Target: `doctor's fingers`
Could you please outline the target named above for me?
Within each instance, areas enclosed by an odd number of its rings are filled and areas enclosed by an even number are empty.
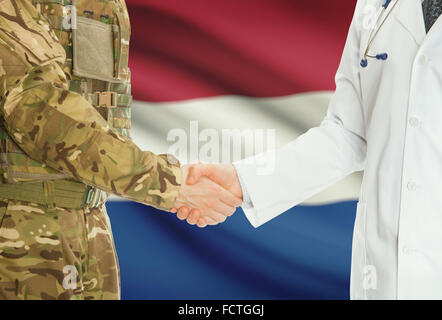
[[[215,202],[213,206],[209,208],[209,213],[212,212],[218,213],[222,215],[222,216],[226,218],[233,215],[236,210],[236,207],[232,206],[230,206],[221,201],[217,202]],[[206,212],[203,211],[203,216],[207,216]],[[222,222],[224,222],[219,219],[216,221]]]
[[[196,216],[199,217],[197,223],[196,222],[197,226],[202,228],[208,225],[215,225],[219,223],[213,219],[207,216],[203,217],[201,216],[201,212],[197,209],[192,209],[192,210],[187,207],[183,206],[178,211],[177,215],[180,220],[185,220],[189,218],[191,213],[193,213],[192,217],[190,219],[189,224],[194,224],[193,222],[195,221]]]
[[[214,196],[216,197],[222,202],[226,205],[234,209],[242,204],[242,200],[234,195],[229,191],[218,185],[216,185],[218,189],[214,191]],[[232,213],[236,210],[232,210],[234,211],[228,215],[234,214]]]
[[[178,219],[182,220],[186,220],[188,217],[191,211],[188,207],[182,206],[184,207],[179,208],[177,212],[177,215]]]
[[[187,200],[194,204],[192,207],[195,208],[213,208],[216,202],[220,201],[227,205],[231,207],[239,207],[242,203],[242,199],[234,195],[229,191],[224,188],[206,177],[202,177],[198,183],[192,186],[186,186],[183,192],[187,194]]]
[[[191,210],[188,216],[187,221],[188,223],[193,225],[197,223],[200,218],[208,218],[211,222],[214,221],[217,225],[217,223],[224,222],[228,216],[230,216],[234,208],[227,206],[220,202],[215,204],[214,208],[196,208]],[[183,208],[183,211],[186,211],[186,209]]]
[[[193,199],[192,204],[192,209],[197,209],[201,212],[202,216],[209,216],[216,221],[220,221],[224,218],[232,215],[235,211],[237,207],[229,205],[224,202],[226,198],[223,197],[223,195],[219,195],[215,196],[211,195],[201,195]],[[226,194],[230,194],[230,193],[226,191]]]
[[[212,226],[217,225],[220,223],[218,222],[217,222],[209,217],[205,216],[207,217],[202,217],[198,220],[197,225],[200,226],[200,224],[204,224],[205,222],[206,226],[208,225]]]
[[[211,225],[215,225],[226,220],[227,217],[220,213],[216,211],[212,210],[208,210],[205,214],[201,214],[200,210],[196,209],[195,209],[190,212],[190,213],[187,219],[187,222],[192,225],[198,224],[198,227],[204,227],[209,223],[205,223],[205,221],[209,221]]]
[[[199,220],[201,216],[199,210],[191,210],[187,218],[187,222],[191,225],[196,225]]]
[[[190,210],[188,207],[181,207],[178,211],[177,215],[180,220],[187,220],[188,224],[194,225],[196,220],[197,227],[203,228],[207,226],[208,225],[216,225],[220,223],[221,222],[214,219],[210,216],[202,216],[200,210],[198,209],[194,209]],[[225,216],[217,213],[213,213],[211,214],[216,214],[218,220],[226,221],[225,220]]]
[[[207,223],[206,223],[204,218],[199,218],[196,224],[199,228],[205,228],[207,225]]]
[[[190,196],[187,204],[188,206],[184,205],[179,208],[176,216],[181,220],[187,219],[188,223],[193,225],[197,223],[200,216],[207,216],[217,222],[224,222],[227,216],[231,216],[236,210],[236,206],[239,202],[238,199],[229,192],[222,188],[216,185],[216,188],[211,190],[207,188],[208,191],[203,194],[198,194]],[[234,206],[225,203],[225,202],[234,204]],[[189,207],[193,209],[192,211]]]
[[[228,216],[225,215],[215,210],[211,209],[209,209],[202,213],[200,217],[208,220],[216,224],[225,222]]]

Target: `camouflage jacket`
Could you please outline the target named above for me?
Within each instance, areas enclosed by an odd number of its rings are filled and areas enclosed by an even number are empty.
[[[72,71],[72,54],[71,31],[63,29],[61,21],[66,12],[65,5],[72,3],[67,0],[0,0],[0,121],[10,141],[6,142],[15,153],[13,157],[25,156],[16,166],[27,163],[26,170],[30,172],[36,171],[41,176],[56,174],[85,183],[110,193],[166,210],[173,207],[181,181],[179,163],[170,161],[168,155],[156,155],[148,151],[143,151],[133,143],[123,129],[128,127],[123,119],[114,119],[114,123],[124,123],[118,130],[105,119],[98,106],[88,98],[94,90],[105,91],[130,90],[130,74],[127,64],[129,36],[130,30],[127,10],[123,0],[77,0],[78,15],[93,15],[95,10],[99,15],[88,18],[113,21],[118,17],[120,26],[129,29],[121,33],[116,44],[119,56],[118,77],[123,80],[115,83],[78,77]],[[7,172],[3,172],[1,183],[22,183],[30,180],[21,180],[18,174],[13,182]],[[116,108],[115,114],[124,112],[125,108]]]

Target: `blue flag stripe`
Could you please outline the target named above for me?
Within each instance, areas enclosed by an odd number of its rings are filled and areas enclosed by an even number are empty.
[[[351,201],[319,206],[298,206],[256,230],[249,224],[240,209],[224,224],[203,229],[188,225],[180,221],[172,214],[163,212],[137,203],[112,201],[107,204],[120,263],[123,299],[349,299],[351,244],[356,207],[356,201]]]

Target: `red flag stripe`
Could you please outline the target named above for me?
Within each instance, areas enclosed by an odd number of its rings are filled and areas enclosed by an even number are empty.
[[[175,101],[229,94],[261,97],[282,96],[302,92],[334,89],[333,76],[337,68],[355,4],[354,0],[331,1],[327,0],[269,0],[265,1],[251,0],[126,0],[131,17],[132,31],[130,65],[133,77],[133,91],[135,99],[147,101]]]

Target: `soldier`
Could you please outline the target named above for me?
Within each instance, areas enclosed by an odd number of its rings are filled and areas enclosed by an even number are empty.
[[[199,227],[224,221],[242,201],[206,178],[197,189],[181,184],[188,170],[170,157],[140,150],[129,138],[131,93],[128,60],[130,28],[128,15],[124,0],[79,0],[73,3],[66,0],[2,0],[0,6],[0,299],[116,299],[120,298],[119,269],[109,222],[104,203],[110,193],[167,211],[183,205],[200,208],[208,217]],[[76,24],[74,29],[67,23],[69,14],[76,14],[71,22]],[[217,195],[219,201],[205,201],[210,197]],[[73,5],[72,12],[68,12],[66,5]]]

